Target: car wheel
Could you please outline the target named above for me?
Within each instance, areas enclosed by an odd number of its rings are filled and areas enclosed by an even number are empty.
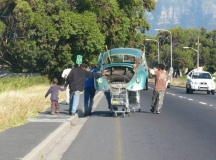
[[[211,93],[213,96],[215,94],[215,90],[212,90]]]
[[[207,94],[210,94],[210,91],[207,91]]]

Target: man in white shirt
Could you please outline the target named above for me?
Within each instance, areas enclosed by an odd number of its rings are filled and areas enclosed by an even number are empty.
[[[67,77],[72,69],[72,64],[70,64],[69,63],[68,68],[64,69],[63,74],[62,72],[62,77],[65,81],[66,84],[66,81]],[[67,85],[66,90],[66,100],[65,101],[68,106],[69,103],[70,96],[69,92],[70,90],[69,89],[69,85]]]

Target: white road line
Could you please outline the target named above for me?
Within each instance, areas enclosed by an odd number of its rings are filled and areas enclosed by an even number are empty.
[[[208,103],[200,102],[198,103],[206,105]]]
[[[189,99],[187,100],[193,101],[193,99]]]
[[[185,97],[179,96],[180,98],[184,98]]]
[[[175,94],[171,94],[174,96],[175,96]]]
[[[213,105],[208,105],[211,106]]]

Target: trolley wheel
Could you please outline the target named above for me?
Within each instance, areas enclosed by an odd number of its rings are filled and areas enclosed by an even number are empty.
[[[117,117],[117,113],[114,113],[115,119]]]
[[[141,109],[137,110],[140,112],[141,112]]]

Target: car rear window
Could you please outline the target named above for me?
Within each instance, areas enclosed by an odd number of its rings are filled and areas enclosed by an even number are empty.
[[[194,73],[192,77],[192,79],[211,79],[211,75],[208,73]]]

